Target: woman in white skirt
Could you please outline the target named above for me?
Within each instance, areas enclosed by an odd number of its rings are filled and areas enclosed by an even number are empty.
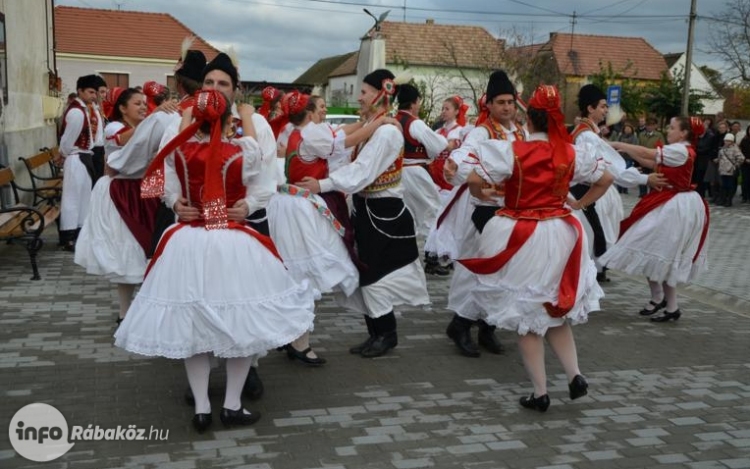
[[[696,141],[704,132],[703,122],[698,118],[675,117],[671,120],[667,135],[668,146],[653,149],[619,142],[610,143],[616,150],[625,152],[644,167],[653,168],[655,173],[662,173],[671,184],[661,191],[651,191],[638,202],[629,217],[623,221],[619,240],[600,260],[603,265],[632,274],[647,276],[652,298],[639,313],[645,316],[651,315],[664,308],[664,314],[650,318],[654,323],[680,319],[681,313],[677,301],[676,285],[680,283],[688,283],[707,267],[706,250],[709,221],[709,211],[705,200],[691,188],[691,179],[696,155],[694,147],[690,142]]]
[[[249,425],[258,420],[260,414],[243,409],[240,397],[253,357],[290,342],[313,327],[314,292],[306,282],[298,283],[288,274],[271,240],[245,225],[247,206],[241,214],[234,207],[247,193],[249,181],[262,170],[261,151],[255,137],[251,106],[239,107],[244,137],[232,140],[225,136],[231,131],[231,112],[224,95],[214,90],[197,92],[195,108],[183,113],[182,132],[162,150],[149,167],[141,187],[143,197],[160,197],[177,177],[184,197],[196,214],[181,219],[164,233],[148,268],[144,282],[125,319],[115,335],[115,345],[138,354],[185,360],[186,371],[195,402],[194,427],[201,433],[211,424],[211,407],[208,395],[210,366],[209,353],[226,359],[227,376],[226,393],[220,417],[224,425]]]
[[[585,247],[585,236],[580,223],[565,204],[570,182],[585,182],[591,185],[587,194],[572,203],[574,208],[591,204],[607,190],[613,179],[591,155],[577,154],[565,129],[557,88],[543,85],[536,90],[528,105],[530,140],[512,142],[493,140],[482,142],[478,148],[479,162],[467,181],[473,196],[486,200],[504,183],[505,196],[504,205],[486,225],[481,235],[478,258],[461,260],[462,265],[478,276],[474,298],[489,324],[519,333],[519,350],[534,388],[532,395],[519,400],[523,407],[545,412],[550,404],[546,383],[544,344],[545,337],[562,364],[568,378],[570,398],[575,399],[586,395],[588,384],[580,373],[571,325],[585,322],[590,311],[598,310],[603,293],[596,281],[596,268]]]
[[[78,239],[74,260],[90,274],[104,276],[117,287],[120,306],[117,324],[121,322],[130,306],[136,284],[141,284],[147,263],[144,247],[139,242],[138,234],[144,230],[143,242],[150,242],[147,222],[155,217],[156,200],[140,200],[140,178],[150,162],[150,155],[138,154],[134,161],[123,161],[111,156],[131,139],[136,127],[146,118],[147,106],[145,96],[136,89],[116,87],[109,89],[102,108],[110,122],[105,128],[105,161],[117,160],[111,163],[117,170],[108,165],[106,174],[97,181],[93,189],[88,214]]]
[[[370,137],[380,124],[397,122],[393,118],[383,117],[373,125],[365,127],[360,123],[348,125],[335,130],[321,119],[326,115],[319,110],[322,99],[306,95],[295,90],[284,95],[284,111],[294,128],[287,137],[285,173],[287,184],[281,184],[269,203],[268,216],[271,235],[291,275],[298,281],[308,280],[320,293],[334,293],[348,297],[357,289],[359,282],[353,232],[345,195],[339,192],[313,193],[294,185],[305,177],[326,178],[329,172],[348,163],[350,154],[347,149]],[[288,356],[311,366],[322,366],[327,361],[316,355],[309,343],[309,331],[285,347]]]

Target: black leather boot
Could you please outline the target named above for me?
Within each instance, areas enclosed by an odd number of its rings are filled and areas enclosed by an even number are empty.
[[[375,337],[374,320],[368,316],[364,316],[368,332],[368,338],[363,342],[350,348],[349,351],[352,354],[361,354],[363,350],[371,344]]]
[[[447,336],[452,339],[462,355],[475,358],[481,355],[478,347],[472,340],[470,332],[472,321],[455,314],[452,319],[446,330]]]
[[[382,356],[398,345],[395,314],[391,312],[381,317],[372,319],[375,336],[368,346],[361,351],[361,356],[367,358],[372,358]]]
[[[489,352],[495,354],[501,354],[504,352],[504,348],[496,337],[495,332],[496,327],[488,324],[483,320],[478,320],[478,326],[479,330],[478,335],[478,341],[479,345]]]

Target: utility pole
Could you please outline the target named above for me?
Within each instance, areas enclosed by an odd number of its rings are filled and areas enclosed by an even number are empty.
[[[404,0],[403,15],[403,21],[405,24],[406,20],[406,16],[407,0]]]
[[[691,7],[689,19],[688,39],[685,64],[682,103],[681,112],[683,116],[689,116],[690,81],[692,62],[693,41],[694,35],[694,28],[696,17],[696,6],[697,0],[691,0]]]

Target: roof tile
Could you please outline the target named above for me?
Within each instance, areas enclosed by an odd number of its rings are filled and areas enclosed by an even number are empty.
[[[112,10],[57,6],[55,10],[55,39],[57,52],[66,53],[173,60],[177,62],[181,53],[181,44],[184,38],[196,33],[169,14],[119,10]],[[192,47],[202,51],[210,61],[220,52],[197,35]],[[113,37],[113,27],[127,25],[127,32]]]

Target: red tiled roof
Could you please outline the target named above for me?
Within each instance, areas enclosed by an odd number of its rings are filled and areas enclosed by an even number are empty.
[[[662,72],[667,72],[667,65],[663,56],[645,40],[639,37],[625,37],[555,33],[551,33],[550,40],[543,49],[552,50],[560,72],[565,75],[590,76],[600,72],[600,62],[605,68],[610,61],[614,71],[622,73],[626,76],[646,80],[656,80],[660,79]],[[623,73],[629,62],[633,64]]]
[[[341,76],[356,75],[357,69],[358,57],[359,51],[353,51],[349,57],[329,74],[329,78]]]
[[[395,63],[404,62],[409,65],[442,66],[458,66],[464,68],[495,68],[501,64],[504,45],[504,41],[494,37],[483,27],[426,23],[382,22],[381,31],[386,40],[386,63]]]
[[[62,53],[82,54],[172,60],[176,61],[180,58],[182,40],[187,36],[196,35],[193,31],[169,14],[119,10],[94,9],[62,6],[57,6],[54,11],[56,51]],[[220,52],[197,35],[191,48],[201,50],[210,61]],[[114,38],[113,31],[120,31]]]

